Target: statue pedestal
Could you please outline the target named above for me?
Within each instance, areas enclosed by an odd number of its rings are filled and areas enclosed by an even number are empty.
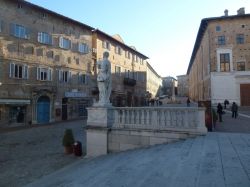
[[[112,107],[94,106],[95,107],[87,108],[88,112],[87,129],[87,156],[94,157],[92,156],[97,156],[105,154],[107,154],[108,138],[108,132],[113,123],[113,111]]]

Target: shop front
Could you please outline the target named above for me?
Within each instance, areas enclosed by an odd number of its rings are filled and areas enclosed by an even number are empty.
[[[0,127],[8,127],[21,126],[27,124],[28,124],[28,112],[30,109],[30,103],[31,103],[29,99],[0,99]]]
[[[73,92],[65,92],[64,97],[63,99],[62,97],[62,112],[61,110],[62,116],[62,120],[79,119],[88,117],[87,116],[87,112],[86,108],[92,105],[93,103],[93,101],[91,97],[87,97],[87,94],[83,92],[77,92],[71,91]]]

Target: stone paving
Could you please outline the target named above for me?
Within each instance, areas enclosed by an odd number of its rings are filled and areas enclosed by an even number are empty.
[[[232,119],[229,112],[223,115],[223,122],[216,125],[215,132],[211,132],[206,136],[190,139],[172,144],[160,145],[145,149],[140,149],[116,154],[112,154],[95,158],[76,157],[73,155],[64,155],[61,143],[63,133],[65,128],[72,127],[76,140],[81,140],[85,148],[85,144],[84,121],[75,121],[11,131],[0,131],[0,186],[93,186],[183,186],[235,186],[239,187],[250,186],[250,119],[245,116],[250,112],[245,110],[244,115],[240,115],[238,119]]]
[[[231,132],[246,133],[250,133],[250,111],[241,111],[236,119],[231,117],[231,111],[227,110],[225,110],[226,112],[222,117],[223,122],[218,122],[217,120],[216,124],[215,131],[220,132]]]
[[[67,186],[109,187],[130,186],[136,187],[139,186],[143,187],[147,186],[158,187],[164,186],[177,187],[209,187],[214,186],[223,187],[225,186],[250,187],[250,134],[224,133],[211,132],[204,136],[171,144],[155,146],[147,149],[142,149],[104,156],[93,159],[81,160],[56,172],[26,186],[42,187]]]

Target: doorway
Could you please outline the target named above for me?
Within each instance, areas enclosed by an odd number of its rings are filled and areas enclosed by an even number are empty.
[[[45,96],[41,96],[41,98],[40,96],[37,102],[37,122],[40,124],[49,123],[50,117],[50,101],[49,97]]]

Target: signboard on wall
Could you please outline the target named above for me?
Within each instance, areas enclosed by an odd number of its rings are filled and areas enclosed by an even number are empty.
[[[81,98],[86,97],[86,93],[82,92],[65,92],[65,97],[70,98]]]

